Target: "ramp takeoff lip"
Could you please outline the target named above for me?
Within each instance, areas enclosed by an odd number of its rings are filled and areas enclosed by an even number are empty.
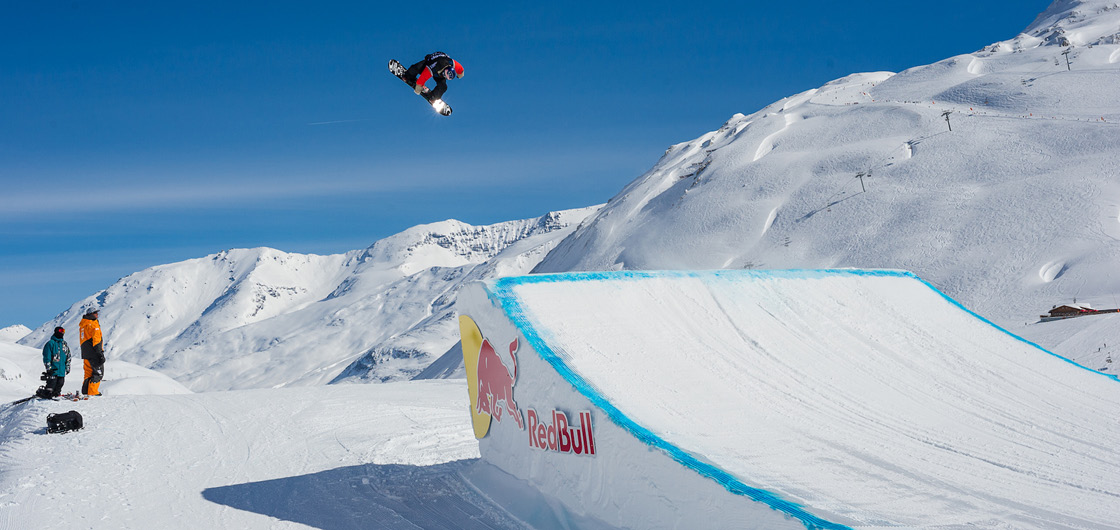
[[[764,505],[810,528],[835,529],[866,525],[931,526],[989,521],[1039,521],[1037,528],[1052,527],[1062,521],[1102,527],[1118,513],[1105,502],[1119,487],[1120,462],[1103,471],[1089,449],[1120,435],[1120,427],[1101,427],[1095,411],[1120,405],[1120,380],[1074,363],[1010,333],[964,307],[912,273],[894,270],[624,271],[533,275],[486,281],[477,296],[523,337],[524,359],[539,357],[536,370],[546,366],[623,432],[728,491]],[[529,433],[561,422],[527,402]],[[577,423],[574,409],[564,419]]]
[[[800,505],[783,499],[777,494],[747,485],[729,473],[675,446],[633,420],[616,407],[604,396],[572,369],[550,348],[530,320],[519,300],[511,291],[515,286],[523,284],[556,281],[557,276],[547,275],[536,275],[501,279],[496,281],[494,294],[509,317],[515,322],[534,348],[559,374],[606,414],[613,422],[649,446],[657,448],[684,466],[718,483],[731,492],[765,504],[800,521],[809,529],[836,530],[853,530],[847,526],[828,521],[808,512]],[[619,273],[579,273],[572,275],[558,275],[566,278],[597,279],[620,276]],[[657,273],[621,273],[624,278],[651,277]]]

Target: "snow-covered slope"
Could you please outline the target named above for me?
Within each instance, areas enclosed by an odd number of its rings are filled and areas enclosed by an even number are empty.
[[[44,368],[41,352],[37,349],[9,343],[0,342],[0,400],[13,400],[32,395],[37,387],[43,383],[38,379]]]
[[[1038,323],[1015,330],[1018,334],[1035,343],[1048,345],[1052,351],[1059,352],[1067,358],[1076,359],[1078,363],[1103,373],[1120,376],[1120,318],[1120,314],[1107,314],[1043,323]]]
[[[1055,0],[1044,12],[1040,14],[1024,33],[1028,37],[1038,38],[1049,44],[1061,46],[1090,46],[1106,44],[1120,44],[1120,3],[1113,0]]]
[[[31,330],[25,326],[21,325],[13,325],[4,328],[0,328],[0,342],[9,342],[14,343],[31,333]]]
[[[16,344],[0,342],[0,403],[4,403],[32,395],[43,383],[40,377],[44,370],[41,348],[35,348]],[[190,393],[189,389],[166,375],[128,362],[117,360],[109,360],[105,367],[105,380],[100,389],[107,395],[161,395]],[[80,357],[76,353],[71,363],[71,373],[67,375],[63,389],[66,392],[77,392],[81,387],[84,375]]]
[[[42,344],[57,324],[75,330],[86,307],[101,306],[100,316],[110,359],[121,359],[163,372],[197,391],[319,384],[347,378],[386,381],[412,377],[458,341],[451,307],[457,287],[463,280],[528,271],[565,235],[595,208],[551,213],[540,218],[476,227],[452,220],[414,227],[378,242],[366,249],[330,256],[291,254],[268,248],[230,250],[202,258],[150,268],[125,277],[103,291],[81,301],[21,339],[21,344]],[[76,337],[68,337],[76,349]]]
[[[345,496],[347,491],[368,491],[375,471],[400,469],[437,476],[438,465],[479,456],[468,423],[457,421],[465,414],[467,397],[461,383],[430,382],[420,383],[206,393],[186,396],[114,396],[75,403],[34,401],[18,406],[0,406],[0,528],[295,528],[296,524],[277,525],[285,509],[289,520],[300,520],[295,514],[342,521],[363,514],[353,522],[371,526],[372,506],[358,513],[332,513],[322,507]],[[80,408],[86,428],[76,434],[46,435],[44,419],[48,413]],[[273,513],[256,513],[244,508],[253,503]],[[269,489],[268,480],[288,487]],[[358,473],[368,464],[369,473]]]
[[[452,284],[441,291],[412,297],[413,303],[431,304],[430,314],[418,324],[394,337],[391,342],[372,348],[344,370],[332,382],[357,382],[384,381],[399,377],[398,373],[389,372],[378,367],[395,362],[409,367],[405,375],[431,379],[430,374],[420,375],[436,358],[429,353],[444,354],[458,366],[462,365],[461,352],[457,349],[458,331],[454,303],[460,286],[475,280],[528,273],[562,238],[573,230],[578,223],[591,213],[592,208],[559,214],[551,214],[541,219],[540,224],[550,228],[522,234],[503,245],[499,252],[479,264],[444,272],[439,280]],[[442,346],[442,350],[432,352],[431,344]],[[449,376],[456,373],[452,368],[442,376]]]
[[[1108,308],[1120,297],[1120,101],[1120,10],[1114,0],[1056,1],[1024,34],[976,52],[900,72],[855,74],[780,101],[749,116],[737,115],[716,131],[670,148],[651,170],[627,186],[543,261],[534,271],[662,269],[889,267],[911,270],[976,311],[1010,328],[1020,327],[1046,309],[1074,298]]]

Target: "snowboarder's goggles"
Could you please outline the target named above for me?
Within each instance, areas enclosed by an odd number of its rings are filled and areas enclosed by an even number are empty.
[[[453,66],[448,66],[448,67],[444,69],[444,76],[448,79],[452,80],[458,78]]]

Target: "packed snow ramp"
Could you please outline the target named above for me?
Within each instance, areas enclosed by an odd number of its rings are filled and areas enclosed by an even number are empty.
[[[459,298],[460,320],[475,430],[483,458],[553,496],[573,511],[622,527],[800,528],[891,527],[952,528],[1120,528],[1120,463],[1115,444],[1120,438],[1120,381],[1058,357],[995,326],[908,272],[871,270],[739,271],[571,273],[514,277],[472,284]]]

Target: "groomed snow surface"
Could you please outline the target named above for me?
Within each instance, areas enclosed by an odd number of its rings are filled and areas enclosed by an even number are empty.
[[[1116,378],[1081,367],[1008,333],[972,313],[909,273],[890,271],[741,271],[576,273],[509,278],[488,283],[488,291],[532,346],[593,403],[604,416],[677,459],[685,467],[734,476],[731,485],[777,494],[779,501],[762,501],[805,521],[787,502],[829,522],[856,527],[989,528],[1120,528],[1120,464],[1114,444],[1120,439],[1120,383]]]
[[[115,529],[168,528],[521,528],[521,523],[491,502],[471,482],[472,476],[486,484],[485,468],[477,463],[477,445],[464,421],[467,397],[462,382],[435,382],[222,392],[186,395],[109,396],[78,402],[32,402],[0,409],[0,528]],[[87,427],[77,433],[45,434],[46,414],[78,409]]]
[[[37,349],[0,341],[0,443],[0,529],[147,529],[186,528],[275,529],[286,528],[357,529],[447,529],[595,528],[602,526],[572,515],[527,485],[478,460],[478,446],[470,426],[468,394],[463,380],[447,380],[193,393],[167,377],[126,362],[108,362],[104,396],[76,402],[35,400],[17,405],[6,404],[31,394],[40,381],[41,355]],[[82,414],[86,428],[74,433],[46,434],[46,415],[75,409]],[[77,390],[82,378],[79,358],[66,382],[65,391]]]

